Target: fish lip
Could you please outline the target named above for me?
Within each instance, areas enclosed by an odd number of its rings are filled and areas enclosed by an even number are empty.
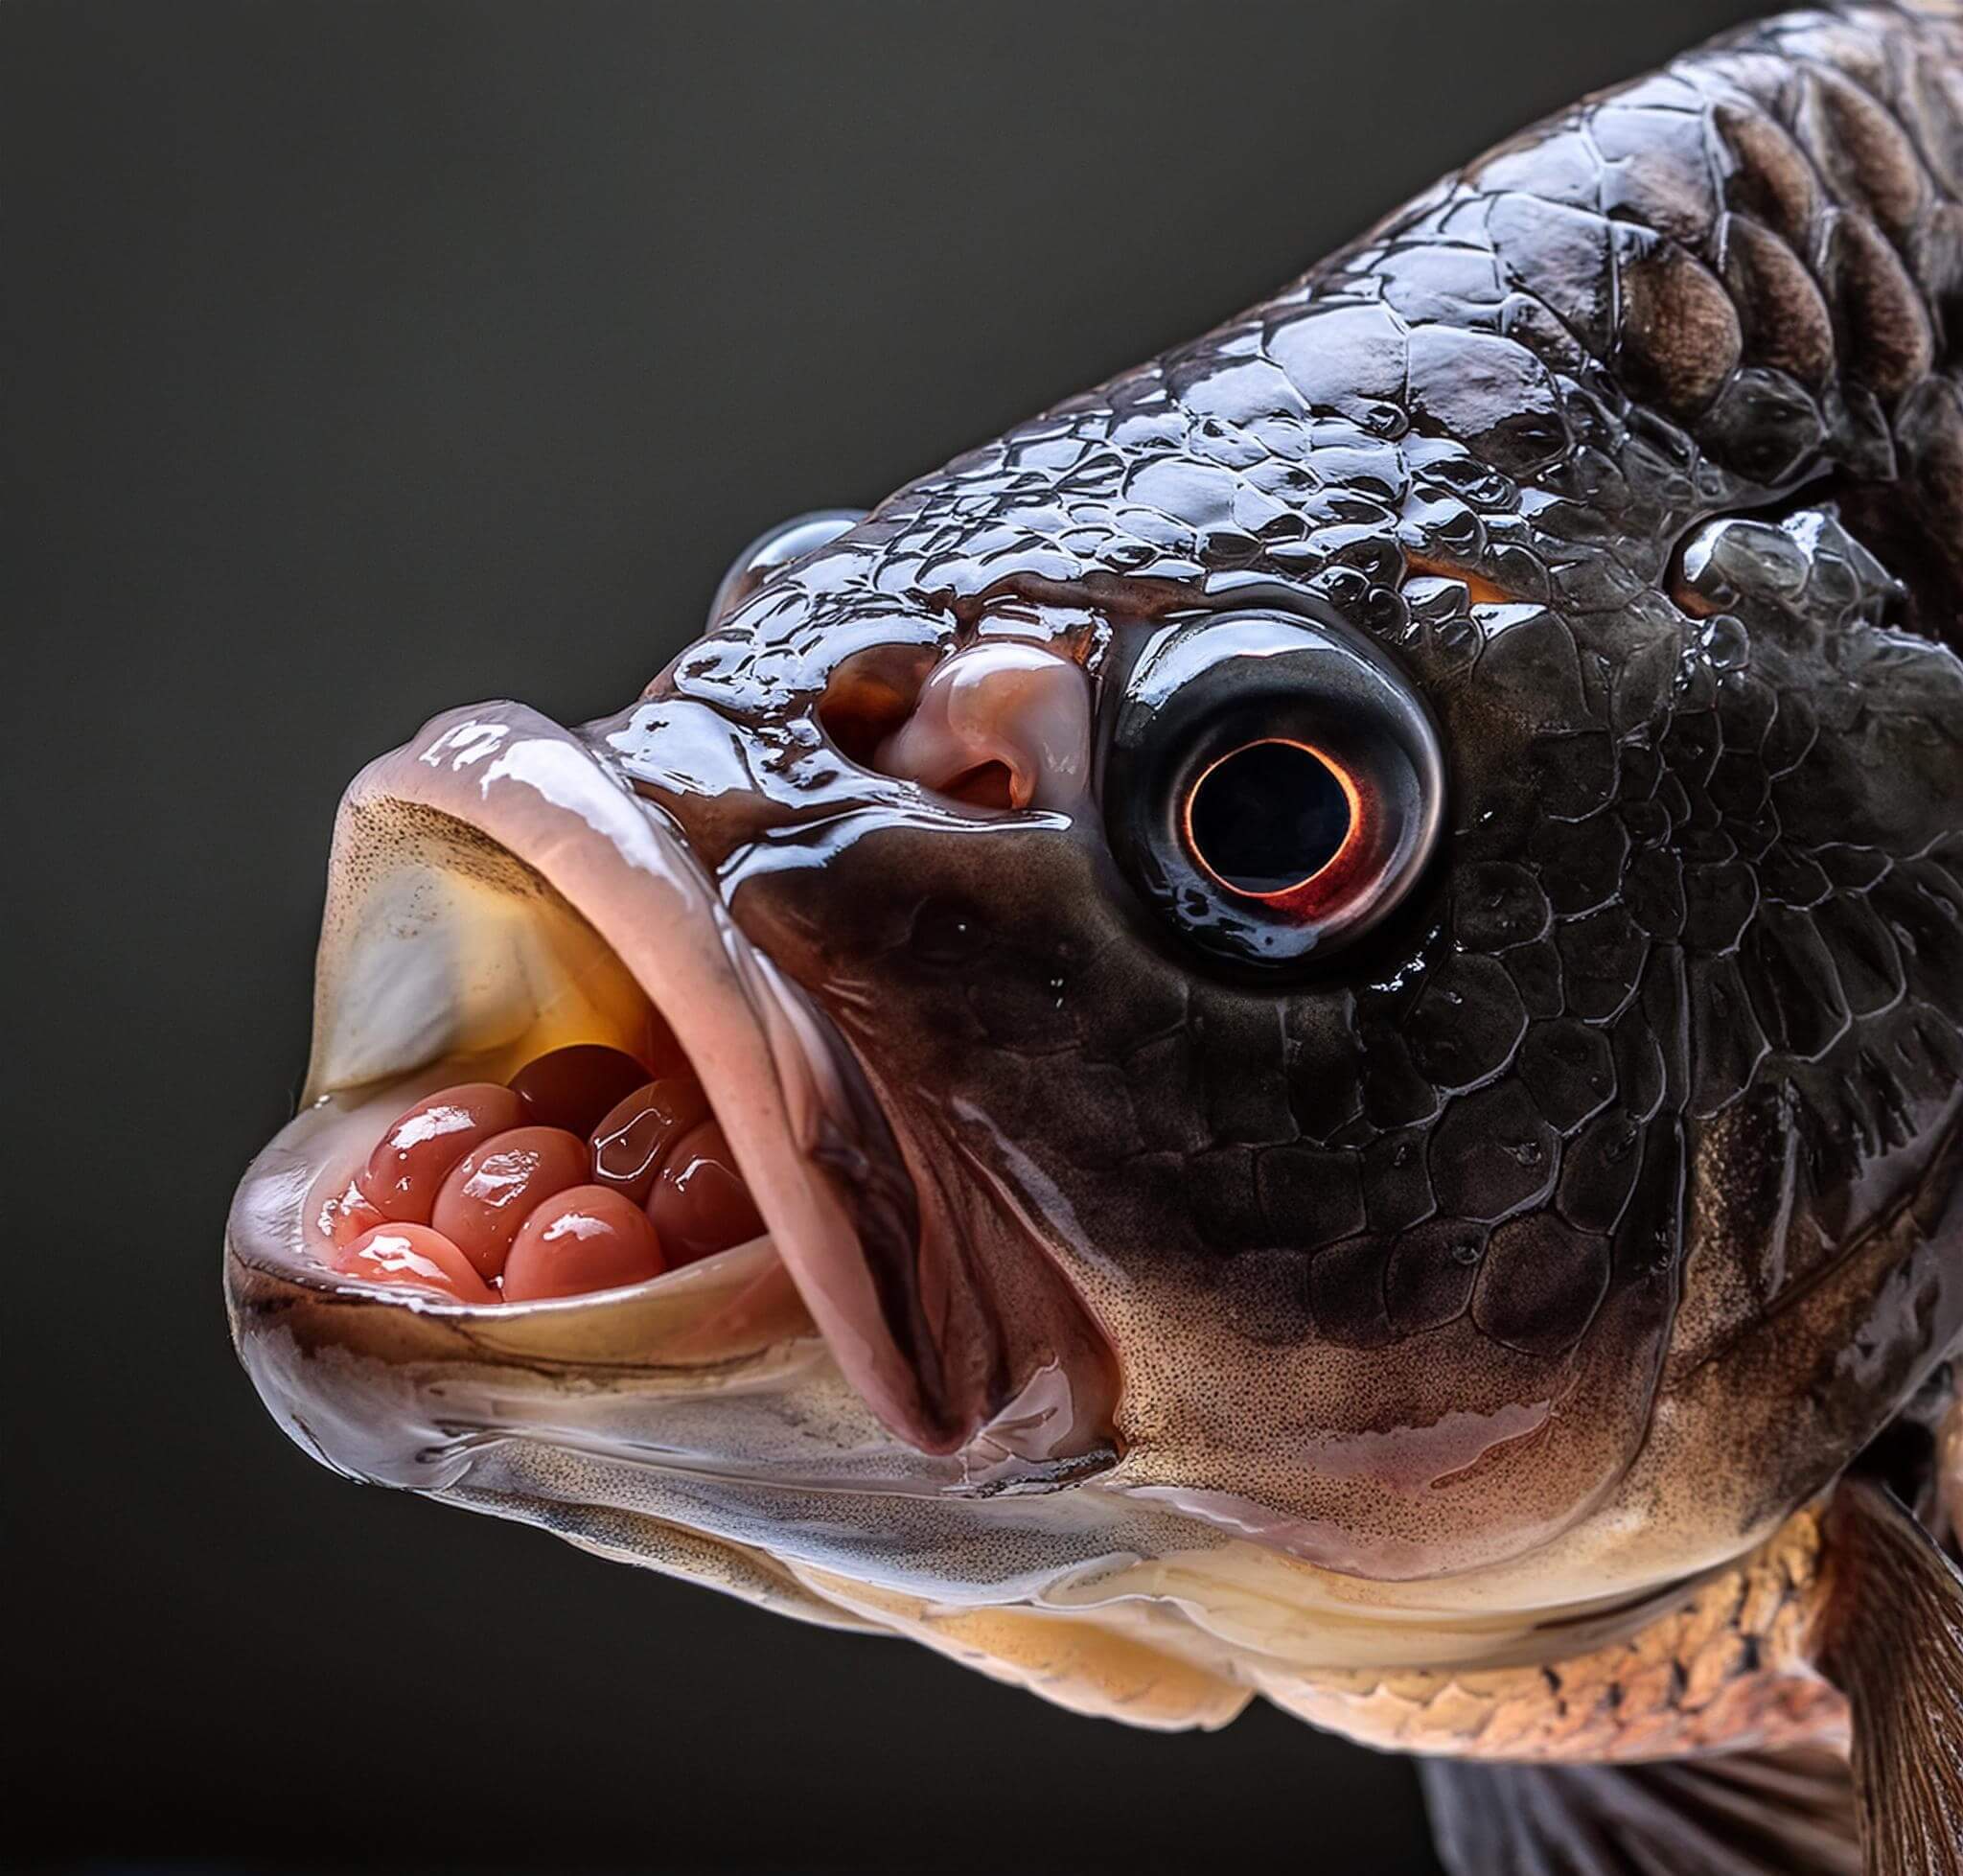
[[[907,1286],[912,1246],[895,1239],[919,1222],[913,1182],[857,1059],[816,1005],[742,933],[672,821],[635,792],[598,742],[515,703],[497,702],[446,712],[356,776],[339,807],[317,970],[312,1045],[302,1108],[440,1055],[427,1037],[404,1051],[401,1025],[441,1021],[441,1013],[404,1007],[405,994],[365,965],[379,917],[390,917],[366,826],[379,815],[424,810],[471,829],[544,880],[600,936],[673,1030],[697,1071],[803,1305],[846,1378],[889,1432],[926,1453],[953,1452],[984,1422],[992,1402],[936,1384],[941,1367],[916,1331],[923,1315],[916,1296],[894,1332],[895,1283]],[[594,1313],[618,1307],[631,1291],[516,1305],[476,1306],[355,1287],[300,1253],[271,1259],[252,1229],[264,1208],[253,1183],[275,1175],[270,1147],[241,1186],[227,1237],[233,1298],[267,1275],[352,1302],[469,1323]]]

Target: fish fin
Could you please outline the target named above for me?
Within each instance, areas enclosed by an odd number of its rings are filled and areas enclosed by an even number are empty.
[[[1420,1765],[1440,1859],[1451,1876],[1858,1876],[1861,1866],[1847,1767],[1831,1751],[1810,1750],[1612,1766],[1517,1764],[1426,1758]]]
[[[1867,1876],[1963,1876],[1963,1578],[1928,1533],[1888,1492],[1871,1480],[1849,1479],[1836,1491],[1824,1524],[1832,1584],[1822,1624],[1818,1663],[1848,1699],[1853,1722],[1852,1771]]]

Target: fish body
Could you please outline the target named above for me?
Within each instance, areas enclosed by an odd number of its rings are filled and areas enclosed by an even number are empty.
[[[234,1334],[261,1393],[298,1441],[343,1471],[495,1511],[813,1621],[902,1633],[1079,1709],[1163,1726],[1224,1724],[1256,1693],[1360,1740],[1428,1753],[1442,1846],[1454,1870],[1672,1868],[1963,1867],[1963,1599],[1944,1552],[1963,1486],[1954,1368],[1963,1336],[1963,23],[1933,5],[1777,17],[1511,139],[1254,310],[909,484],[870,513],[812,516],[742,557],[699,639],[620,714],[569,731],[512,704],[452,711],[357,779],[337,823],[306,1107],[247,1174],[227,1237]],[[337,1272],[310,1222],[396,1108],[469,1073],[499,1081],[557,1044],[634,1045],[651,1022],[687,1056],[756,1202],[759,1237],[650,1282],[551,1302],[475,1305]]]

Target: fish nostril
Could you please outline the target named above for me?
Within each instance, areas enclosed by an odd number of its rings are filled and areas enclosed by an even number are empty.
[[[991,760],[981,764],[940,785],[936,791],[972,806],[994,809],[1009,809],[1025,803],[1018,801],[1019,787],[1016,776],[1004,762]]]
[[[1090,694],[1087,677],[1076,663],[1041,645],[1000,638],[971,645],[939,661],[921,683],[909,710],[861,759],[862,765],[972,806],[997,810],[1068,807],[1088,786],[1090,759]]]
[[[839,753],[862,768],[877,768],[877,750],[912,715],[922,688],[938,657],[934,647],[918,645],[877,645],[848,656],[833,670],[817,711],[820,727]]]

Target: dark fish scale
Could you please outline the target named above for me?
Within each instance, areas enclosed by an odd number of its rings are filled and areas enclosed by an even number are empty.
[[[1460,866],[1453,883],[1452,930],[1457,940],[1468,949],[1497,951],[1539,938],[1547,929],[1551,911],[1535,870],[1510,861]]]
[[[1155,1037],[1124,1058],[1125,1079],[1144,1151],[1197,1152],[1210,1141],[1201,1108],[1194,1100],[1189,1046],[1185,1034]]]
[[[1509,1064],[1527,1028],[1527,1015],[1518,994],[1501,963],[1476,953],[1462,953],[1447,958],[1430,977],[1404,1021],[1403,1031],[1415,1066],[1442,1090],[1466,1089],[1496,1075]]]
[[[1933,365],[1935,344],[1928,308],[1900,255],[1877,226],[1859,212],[1843,212],[1831,219],[1826,237],[1822,273],[1840,320],[1842,356],[1847,369],[1864,388],[1885,403],[1892,403],[1926,377]]]
[[[1328,1143],[1358,1122],[1364,1105],[1360,1076],[1361,1052],[1347,1003],[1332,1007],[1294,1002],[1286,1010],[1287,1035],[1282,1081],[1297,1134],[1312,1143]]]
[[[1608,1031],[1615,1087],[1625,1106],[1646,1121],[1661,1107],[1670,1092],[1668,1067],[1651,1010],[1641,1003],[1630,1007]],[[1674,950],[1660,950],[1654,955],[1659,961],[1678,956]],[[1674,995],[1665,999],[1671,1016],[1676,1014]]]
[[[1361,1077],[1364,1116],[1379,1128],[1395,1128],[1428,1121],[1437,1113],[1442,1093],[1412,1061],[1407,1045],[1394,1029],[1374,1025],[1365,1028]]]
[[[1893,117],[1858,83],[1832,69],[1815,67],[1805,72],[1794,121],[1803,148],[1840,201],[1864,208],[1893,241],[1905,240],[1928,210],[1930,185],[1912,142]]]
[[[1443,1326],[1462,1316],[1469,1306],[1488,1238],[1487,1227],[1457,1219],[1438,1219],[1400,1234],[1389,1253],[1384,1302],[1393,1329],[1406,1336]]]
[[[1770,396],[1789,395],[1798,422],[1809,424],[1817,438],[1822,431],[1821,414],[1811,393],[1828,381],[1835,363],[1832,314],[1817,283],[1804,262],[1778,235],[1746,213],[1727,214],[1718,231],[1721,268],[1735,303],[1742,309],[1744,358],[1772,374]]]
[[[1546,900],[1558,917],[1565,919],[1612,904],[1619,897],[1632,844],[1621,816],[1604,812],[1581,819],[1543,821],[1530,849]],[[1555,773],[1559,763],[1550,757],[1542,774]]]
[[[1308,1305],[1316,1329],[1323,1336],[1341,1347],[1369,1348],[1385,1346],[1398,1338],[1386,1297],[1386,1261],[1381,1241],[1371,1239],[1356,1239],[1331,1244],[1314,1256],[1308,1266]]]
[[[1192,1010],[1190,1039],[1198,1066],[1209,1137],[1216,1141],[1258,1145],[1290,1141],[1297,1129],[1289,1104],[1282,1007],[1266,998],[1202,995]]]
[[[1262,1241],[1269,1243],[1299,1241],[1328,1242],[1362,1231],[1366,1222],[1360,1159],[1354,1152],[1333,1152],[1306,1146],[1282,1146],[1261,1150],[1256,1162],[1257,1195],[1263,1222]]]
[[[1749,1088],[1769,1046],[1756,1019],[1736,962],[1728,955],[1694,961],[1690,969],[1692,1053],[1697,1071],[1689,1112],[1704,1120],[1721,1112]]]
[[[1362,1153],[1361,1170],[1369,1229],[1379,1237],[1404,1230],[1429,1217],[1437,1208],[1425,1157],[1426,1135],[1420,1127],[1397,1132],[1378,1133]]]
[[[1459,1098],[1449,1104],[1431,1140],[1429,1153],[1432,1180],[1442,1208],[1455,1216],[1490,1221],[1507,1216],[1539,1198],[1550,1187],[1558,1161],[1557,1137],[1537,1112],[1528,1093],[1517,1081],[1509,1079]]]
[[[1918,151],[1941,188],[1953,197],[1963,193],[1963,98],[1956,95],[1953,71],[1947,71],[1941,61],[1920,58],[1905,51],[1897,62],[1895,90],[1905,124],[1917,143]]]
[[[1560,954],[1568,1009],[1585,1019],[1605,1020],[1623,1009],[1639,983],[1651,940],[1621,904],[1616,902],[1582,914],[1558,927],[1556,943]]]
[[[1470,1307],[1474,1322],[1494,1341],[1527,1354],[1554,1356],[1579,1342],[1608,1289],[1612,1255],[1606,1238],[1574,1230],[1551,1214],[1539,1212],[1498,1226],[1487,1245]]]
[[[1251,1148],[1234,1146],[1205,1150],[1190,1157],[1185,1171],[1189,1226],[1194,1246],[1205,1251],[1225,1252],[1261,1247],[1273,1243],[1273,1229],[1259,1199],[1256,1183],[1256,1154]]]
[[[1556,1207],[1565,1220],[1583,1231],[1605,1232],[1615,1227],[1633,1192],[1640,1164],[1643,1124],[1625,1108],[1617,1105],[1592,1120],[1563,1155],[1561,1177],[1556,1193]]]
[[[1566,1006],[1561,960],[1558,949],[1551,938],[1510,949],[1502,958],[1530,1015],[1548,1016],[1559,1014]]]
[[[1734,161],[1723,182],[1725,199],[1732,207],[1756,219],[1790,251],[1804,252],[1818,206],[1818,185],[1815,173],[1804,151],[1776,117],[1760,108],[1721,99],[1714,106],[1711,124]]]
[[[1559,1132],[1568,1133],[1605,1104],[1614,1095],[1616,1083],[1609,1040],[1602,1030],[1564,1016],[1533,1024],[1524,1040],[1521,1061],[1521,1079],[1543,1118]]]

